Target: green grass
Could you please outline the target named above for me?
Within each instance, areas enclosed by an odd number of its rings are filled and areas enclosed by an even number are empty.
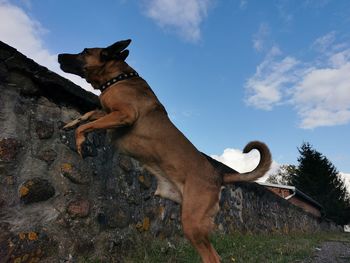
[[[220,255],[223,262],[237,263],[262,262],[270,263],[299,262],[304,259],[310,258],[318,245],[324,241],[333,241],[350,242],[350,235],[341,233],[337,234],[321,233],[316,234],[299,234],[279,235],[275,234],[271,235],[244,235],[240,234],[228,235],[217,235],[212,238],[212,242]],[[124,254],[122,262],[129,263],[150,263],[154,262],[171,263],[195,263],[200,261],[198,256],[186,240],[182,240],[172,243],[155,239],[149,239],[145,241],[136,241],[135,247],[130,248],[131,252]],[[85,262],[91,262],[98,263],[98,260],[86,260]]]

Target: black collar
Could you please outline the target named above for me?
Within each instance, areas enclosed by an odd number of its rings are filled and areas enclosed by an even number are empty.
[[[99,89],[101,92],[105,91],[108,87],[120,81],[134,77],[138,77],[140,75],[135,71],[128,73],[122,73],[106,82],[102,85],[101,85]]]

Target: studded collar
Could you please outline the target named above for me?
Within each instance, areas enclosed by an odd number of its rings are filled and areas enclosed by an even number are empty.
[[[99,87],[99,89],[101,92],[105,91],[108,87],[120,81],[134,77],[138,77],[140,75],[135,71],[128,73],[122,73],[115,77],[109,80]]]

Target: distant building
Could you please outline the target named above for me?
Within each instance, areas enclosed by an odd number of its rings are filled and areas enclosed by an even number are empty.
[[[319,218],[321,217],[323,208],[319,203],[310,197],[293,186],[279,185],[278,184],[264,183],[259,182],[260,185],[264,186],[269,190],[283,198],[287,200],[291,203],[301,208],[305,211]]]

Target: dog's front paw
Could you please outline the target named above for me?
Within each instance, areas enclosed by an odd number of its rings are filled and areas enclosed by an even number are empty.
[[[80,122],[80,118],[79,118],[77,119],[76,119],[68,123],[64,126],[63,127],[64,130],[68,130],[73,128],[79,124]]]

